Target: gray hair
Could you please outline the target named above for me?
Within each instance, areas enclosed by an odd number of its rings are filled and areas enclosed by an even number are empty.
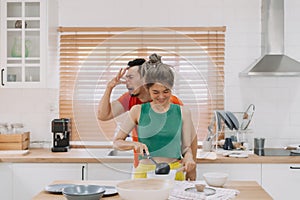
[[[158,83],[159,83],[169,88],[170,89],[173,87],[174,83],[174,73],[172,70],[172,66],[166,64],[160,63],[155,66],[157,67],[152,67],[148,69],[145,75],[145,83],[147,88],[149,89],[153,84]]]
[[[140,77],[144,77],[146,74],[146,73],[150,68],[155,67],[162,63],[161,58],[161,56],[154,53],[149,56],[149,61],[143,63],[141,66],[139,70],[140,75],[142,76]]]

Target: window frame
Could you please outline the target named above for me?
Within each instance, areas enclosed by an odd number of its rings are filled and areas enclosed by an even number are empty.
[[[93,104],[87,112],[91,112],[91,115],[87,115],[77,116],[82,112],[84,108],[80,108],[78,112],[73,112],[77,109],[77,105],[84,104],[85,99],[82,98],[82,94],[76,94],[76,89],[81,90],[87,79],[96,79],[92,84],[102,85],[93,89],[99,93],[104,92],[106,84],[117,72],[122,67],[126,67],[127,62],[136,58],[143,58],[148,59],[149,54],[156,53],[162,55],[163,62],[173,65],[176,77],[173,93],[181,99],[185,106],[189,106],[192,111],[193,120],[199,140],[203,140],[206,136],[207,132],[207,128],[213,115],[214,110],[224,110],[224,73],[225,51],[225,38],[226,26],[220,27],[161,27],[157,28],[133,27],[59,27],[60,39],[59,51],[60,53],[60,84],[59,107],[59,117],[64,118],[70,118],[72,122],[72,129],[71,140],[75,141],[82,140],[80,141],[110,140],[113,138],[117,125],[123,119],[122,116],[106,122],[101,122],[96,119],[98,103],[101,97],[101,94],[94,95],[88,104]],[[101,72],[105,80],[99,80],[91,73],[83,77],[85,67],[94,70],[98,62],[100,66],[109,66],[106,71]],[[114,89],[111,100],[115,99],[125,92],[126,88],[121,86]],[[121,56],[116,56],[118,47],[126,49],[129,45],[127,52]],[[195,85],[194,82],[198,79],[192,79],[192,76],[203,76],[203,73],[207,77]],[[195,90],[194,95],[197,100],[189,99],[187,90]],[[191,75],[190,80],[181,77],[186,73]],[[194,68],[199,66],[200,70],[193,73]],[[192,84],[200,88],[188,88]],[[94,119],[90,122],[87,120],[80,120],[84,118]],[[83,127],[89,126],[89,122],[95,128]],[[207,89],[206,94],[201,91]],[[206,82],[207,86],[204,84],[200,82]],[[105,56],[105,60],[100,60]],[[199,112],[193,112],[195,109]]]

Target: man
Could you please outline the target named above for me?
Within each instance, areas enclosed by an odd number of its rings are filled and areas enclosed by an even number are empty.
[[[147,69],[147,65],[142,65],[145,63],[145,59],[138,58],[132,61],[128,62],[128,67],[125,69],[121,69],[115,77],[108,83],[105,91],[99,103],[98,110],[98,119],[104,121],[112,119],[118,116],[127,111],[129,111],[132,106],[139,104],[145,103],[151,101],[150,95],[147,90],[143,85],[143,77]],[[116,100],[110,102],[110,99],[113,88],[120,84],[126,84],[128,91]],[[197,137],[195,137],[191,145],[194,160],[196,161],[197,143]],[[196,180],[196,169],[186,174],[186,179],[192,180]],[[182,105],[182,103],[176,96],[172,96],[170,100],[172,103]],[[157,62],[161,62],[161,57],[155,54],[150,55],[150,60],[156,60]],[[135,128],[132,132],[132,137],[133,141],[137,141],[137,132]],[[138,164],[138,160],[136,154],[135,155],[134,166],[136,167]],[[126,81],[121,81],[125,74]]]

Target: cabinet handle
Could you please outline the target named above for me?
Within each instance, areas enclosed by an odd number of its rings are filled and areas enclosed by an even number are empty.
[[[300,169],[300,167],[296,167],[290,166],[290,169]]]
[[[82,180],[85,180],[84,173],[85,169],[84,171],[85,167],[86,166],[82,166]]]
[[[4,75],[3,77],[4,73],[4,69],[1,69],[1,85],[4,86],[4,81],[3,79]]]

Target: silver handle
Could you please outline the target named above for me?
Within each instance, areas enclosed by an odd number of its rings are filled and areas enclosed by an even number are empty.
[[[82,175],[81,179],[84,180],[85,180],[85,175],[84,177],[85,171],[85,166],[82,166],[82,172],[81,177]]]
[[[290,166],[290,169],[300,169],[300,167],[296,167]]]
[[[1,69],[1,85],[4,86],[4,79],[3,81],[4,75],[4,69]]]

